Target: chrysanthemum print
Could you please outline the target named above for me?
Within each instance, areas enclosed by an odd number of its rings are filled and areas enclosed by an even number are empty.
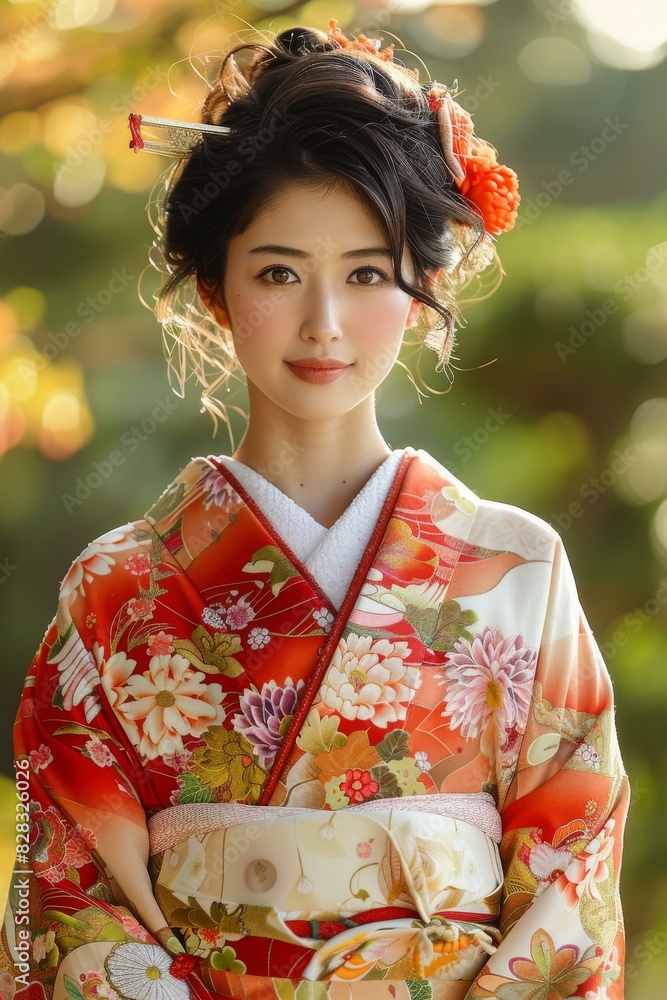
[[[407,448],[344,603],[338,609],[215,455],[191,460],[144,517],[105,534],[86,547],[65,576],[55,614],[27,672],[14,730],[21,841],[16,858],[31,888],[26,901],[14,893],[0,931],[0,990],[13,1000],[489,1000],[559,1000],[570,997],[622,1000],[623,929],[618,890],[623,828],[630,791],[616,741],[612,683],[582,611],[562,541],[548,524],[512,506],[482,501],[428,454]],[[27,973],[17,976],[16,957],[23,948]]]
[[[504,637],[499,628],[492,629],[487,626],[470,641],[463,639],[456,642],[445,669],[445,708],[443,715],[451,717],[451,726],[467,738],[477,738],[492,719],[502,732],[509,732],[513,727],[523,733],[527,717],[534,676],[536,653],[525,645],[523,635]]]

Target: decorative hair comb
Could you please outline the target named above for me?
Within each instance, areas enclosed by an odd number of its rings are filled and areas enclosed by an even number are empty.
[[[510,167],[498,163],[496,149],[488,142],[475,135],[471,116],[453,97],[459,86],[455,80],[451,89],[435,80],[423,85],[430,110],[436,114],[444,160],[461,195],[470,201],[482,217],[486,232],[492,235],[511,230],[515,224],[520,200],[517,175]],[[129,114],[130,146],[136,153],[141,149],[169,156],[186,157],[204,140],[204,133],[227,133],[232,130],[225,126],[191,122],[133,114]],[[393,43],[383,48],[379,39],[368,38],[363,34],[351,39],[343,35],[336,19],[330,19],[327,39],[336,48],[374,55],[388,62],[394,62]],[[162,131],[167,136],[157,141],[145,139],[140,132],[144,124]],[[418,83],[419,70],[400,66],[414,83]]]
[[[224,133],[232,131],[227,127],[200,123],[186,122],[165,118],[134,114],[129,114],[129,126],[132,137],[128,147],[134,149],[135,153],[142,149],[164,155],[175,156],[186,156],[190,154],[196,145],[202,142],[204,133]],[[156,128],[167,135],[160,140],[156,141],[145,139],[140,132],[144,124]]]

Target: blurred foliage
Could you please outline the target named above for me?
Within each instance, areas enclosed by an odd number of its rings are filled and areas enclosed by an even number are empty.
[[[169,161],[128,151],[128,112],[193,120],[206,87],[188,62],[188,54],[214,50],[241,19],[275,30],[299,22],[323,27],[335,15],[346,32],[400,36],[412,67],[424,57],[432,78],[459,81],[460,101],[473,115],[476,128],[519,173],[522,201],[517,227],[497,243],[506,275],[497,293],[464,309],[452,391],[422,401],[399,366],[378,391],[378,418],[389,445],[424,447],[479,494],[523,507],[552,523],[564,537],[584,608],[614,678],[619,738],[633,788],[622,883],[628,938],[628,998],[662,998],[667,974],[667,866],[660,833],[667,821],[665,757],[661,736],[667,688],[667,269],[664,121],[664,22],[648,0],[624,24],[586,25],[588,4],[506,1],[472,4],[314,2],[302,5],[144,1],[49,5],[17,2],[0,10],[3,45],[0,55],[0,252],[2,259],[0,298],[0,562],[5,690],[2,706],[0,767],[11,776],[11,728],[25,671],[55,610],[58,586],[74,557],[98,534],[140,516],[193,455],[231,452],[223,430],[212,440],[210,417],[200,415],[197,385],[181,400],[169,389],[157,323],[138,301],[137,286],[153,236],[145,214],[149,191]],[[11,866],[13,783],[9,777],[0,784],[0,879],[5,887]],[[432,373],[434,354],[423,352],[417,368],[426,383],[440,392],[448,383]],[[243,388],[235,385],[225,401],[244,406]],[[418,358],[407,345],[401,357],[416,372]],[[630,43],[643,24],[654,41]],[[170,416],[161,423],[151,418],[156,407]],[[235,443],[244,428],[234,417]],[[112,451],[121,457],[108,471]]]

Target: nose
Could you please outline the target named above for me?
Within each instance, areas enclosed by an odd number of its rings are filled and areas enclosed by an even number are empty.
[[[338,340],[342,337],[343,333],[339,318],[339,310],[334,291],[323,283],[317,287],[313,287],[305,303],[305,313],[301,327],[301,337],[306,340],[325,344],[332,340]]]

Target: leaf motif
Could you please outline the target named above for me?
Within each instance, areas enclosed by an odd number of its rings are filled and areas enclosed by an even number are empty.
[[[212,635],[202,626],[198,626],[191,634],[191,640],[179,639],[174,639],[174,647],[182,655],[197,669],[209,674],[222,674],[231,678],[239,676],[243,671],[243,667],[233,654],[243,651],[240,635],[234,633],[216,632]]]
[[[408,980],[406,983],[410,1000],[432,1000],[433,995],[431,986],[429,982],[425,980]]]
[[[53,659],[57,653],[59,653],[66,644],[75,630],[75,626],[73,621],[71,621],[65,632],[57,634],[58,636],[51,647],[49,654],[49,659]]]
[[[325,799],[325,790],[319,778],[320,772],[314,761],[312,754],[308,753],[301,756],[291,768],[285,780],[286,794],[286,800],[290,806],[310,808],[323,808]]]
[[[298,572],[285,555],[277,546],[269,545],[261,548],[254,553],[250,562],[244,565],[243,571],[252,573],[263,572],[269,572],[269,581],[272,593],[276,596],[288,580],[299,576]]]
[[[181,503],[186,491],[186,483],[182,481],[175,484],[171,484],[145,514],[146,518],[153,522],[157,522],[168,515]]]
[[[258,764],[251,745],[241,733],[224,729],[222,726],[211,726],[202,734],[207,746],[198,748],[193,752],[191,760],[194,772],[202,783],[211,786],[214,792],[213,797],[215,801],[232,801],[256,803],[260,797],[266,774]]]
[[[319,753],[315,759],[315,763],[322,771],[322,780],[326,781],[334,776],[344,774],[349,768],[358,768],[362,770],[368,770],[374,765],[379,763],[379,758],[374,747],[370,747],[367,730],[357,730],[350,734],[344,746],[339,748],[334,745],[328,753]]]
[[[391,760],[400,760],[408,756],[409,751],[408,742],[409,736],[407,732],[403,730],[395,730],[388,733],[375,748],[378,755],[383,761],[387,762]]]
[[[78,723],[69,723],[54,730],[54,735],[67,734],[78,734],[94,736],[103,741],[107,741],[111,742],[124,751],[122,743],[103,730],[98,729]]]
[[[273,980],[273,987],[279,1000],[295,1000],[295,992],[290,980],[277,978]]]
[[[456,641],[462,637],[472,642],[472,635],[466,627],[478,621],[478,616],[472,609],[462,610],[460,604],[454,600],[442,602],[438,607],[426,607],[417,603],[406,603],[405,617],[413,626],[424,643],[437,651],[451,651]]]
[[[378,880],[380,888],[388,905],[392,904],[406,889],[405,883],[400,860],[400,856],[391,839],[388,838],[384,855],[379,867]]]
[[[555,953],[554,943],[550,935],[542,928],[538,928],[532,936],[530,949],[532,958],[545,981],[549,981],[550,977],[551,966]]]
[[[101,928],[98,934],[98,940],[103,941],[125,941],[128,936],[121,924],[115,921],[109,921]]]
[[[300,732],[296,739],[297,746],[306,753],[316,754],[323,751],[327,752],[335,745],[341,746],[345,744],[346,738],[343,734],[337,733],[340,720],[339,716],[329,716],[321,717],[316,708],[311,708]],[[337,736],[343,738],[341,743],[340,739],[336,740]]]
[[[375,781],[380,785],[379,791],[375,794],[377,798],[390,798],[402,795],[398,783],[397,775],[385,764],[381,764],[371,768],[370,773]]]
[[[63,975],[63,980],[68,997],[72,1000],[84,1000],[83,992],[75,981],[66,974]]]
[[[182,784],[182,789],[179,794],[178,799],[179,804],[199,802],[207,802],[211,801],[211,791],[210,787],[202,787],[195,774],[186,772],[180,776]]]
[[[473,609],[462,610],[460,604],[456,601],[452,600],[443,603],[440,607],[433,642],[428,645],[439,651],[451,651],[456,641],[462,638],[472,643],[473,638],[472,633],[465,627],[474,623],[479,619]]]

